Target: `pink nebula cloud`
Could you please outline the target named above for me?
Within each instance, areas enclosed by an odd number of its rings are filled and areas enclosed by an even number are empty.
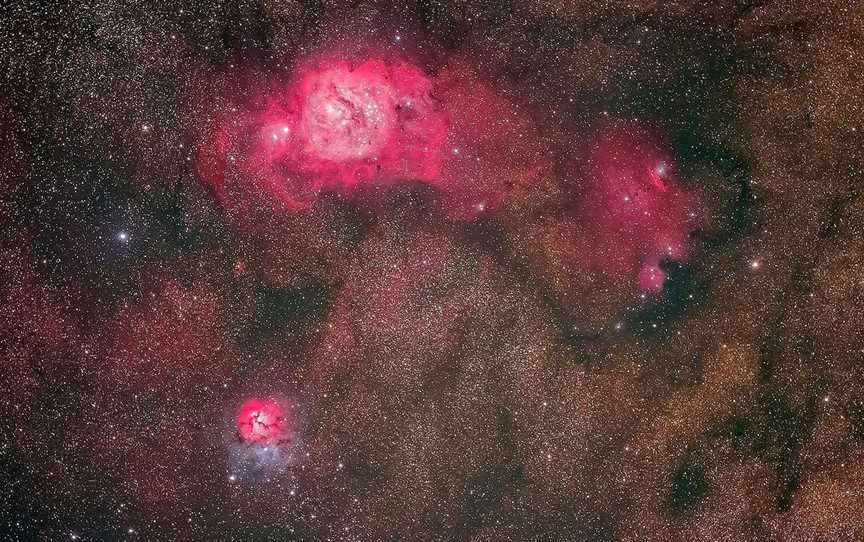
[[[517,204],[533,190],[542,189],[544,181],[551,178],[551,152],[538,126],[530,114],[481,78],[467,62],[455,59],[442,69],[436,79],[436,95],[440,98],[450,124],[441,175],[434,182],[442,196],[445,212],[451,219],[469,220],[481,215],[497,212]]]
[[[199,169],[205,182],[223,196],[226,182],[256,182],[293,212],[313,205],[323,190],[350,195],[359,184],[385,184],[402,179],[432,181],[440,175],[441,149],[447,134],[447,120],[432,96],[432,82],[422,71],[404,62],[372,59],[355,65],[342,60],[324,60],[303,69],[286,85],[279,87],[263,99],[266,105],[229,115],[218,124],[199,154]]]
[[[582,210],[584,223],[593,227],[606,246],[625,267],[638,270],[635,277],[638,288],[647,292],[658,292],[662,289],[667,276],[660,265],[665,261],[685,261],[689,255],[688,237],[696,225],[694,197],[685,191],[678,179],[672,158],[664,149],[661,138],[636,122],[609,122],[600,129],[589,157],[588,184]]]
[[[276,400],[252,398],[245,401],[240,407],[236,420],[238,433],[243,441],[249,443],[276,444],[290,439],[293,429],[291,421],[284,408]]]
[[[334,192],[350,198],[362,187],[416,181],[432,186],[439,195],[446,215],[453,220],[467,220],[503,209],[551,178],[552,154],[531,115],[483,80],[467,62],[454,59],[432,76],[401,60],[370,59],[356,63],[325,56],[298,69],[289,80],[259,92],[246,107],[222,116],[210,130],[199,149],[197,164],[202,181],[225,203],[237,207],[259,190],[262,196],[281,202],[289,212],[310,209],[324,192]]]

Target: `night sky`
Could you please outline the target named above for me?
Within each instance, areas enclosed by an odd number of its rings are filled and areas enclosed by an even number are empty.
[[[77,2],[20,0],[0,9],[0,541],[820,541],[864,541],[864,4],[855,0],[627,0],[222,0],[211,2],[88,0]]]

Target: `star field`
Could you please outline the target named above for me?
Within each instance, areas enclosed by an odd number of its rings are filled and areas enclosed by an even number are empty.
[[[0,540],[294,541],[864,541],[864,240],[864,5],[851,0],[787,1],[301,1],[182,2],[95,0],[49,3],[27,0],[0,8]]]

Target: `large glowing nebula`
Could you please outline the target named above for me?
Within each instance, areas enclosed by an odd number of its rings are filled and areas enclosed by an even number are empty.
[[[263,99],[265,106],[257,108],[253,105],[219,122],[199,152],[199,170],[205,182],[224,198],[228,185],[256,183],[294,212],[312,206],[323,191],[331,191],[349,195],[360,184],[384,184],[403,179],[431,181],[438,177],[441,165],[442,146],[447,132],[447,120],[432,96],[432,83],[420,69],[400,61],[387,62],[373,58],[355,65],[344,60],[320,60],[299,70],[287,85],[279,85]]]
[[[203,181],[229,206],[239,206],[259,189],[264,197],[278,200],[290,211],[303,211],[313,206],[323,192],[334,192],[350,198],[363,187],[406,182],[420,182],[432,186],[441,199],[443,211],[452,220],[465,220],[518,205],[528,192],[549,189],[552,163],[550,147],[529,113],[491,86],[463,59],[452,60],[432,77],[405,61],[370,59],[357,63],[326,56],[303,64],[288,81],[262,91],[246,108],[224,116],[205,137],[198,156],[198,169]]]

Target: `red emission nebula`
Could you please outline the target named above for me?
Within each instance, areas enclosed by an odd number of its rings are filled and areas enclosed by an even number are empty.
[[[236,420],[238,433],[243,442],[255,444],[276,444],[290,439],[292,429],[292,423],[285,410],[277,401],[270,399],[261,399],[253,398],[243,402],[239,409]]]
[[[507,209],[531,207],[538,191],[546,190],[553,175],[552,145],[543,136],[532,117],[486,83],[462,60],[452,60],[433,76],[400,59],[371,58],[353,62],[326,56],[305,63],[284,83],[276,83],[267,94],[221,118],[200,144],[198,167],[202,181],[231,213],[243,215],[242,209],[276,205],[287,215],[312,212],[320,197],[328,192],[359,203],[358,194],[370,194],[367,188],[409,182],[426,183],[437,194],[446,217],[457,222],[505,213]],[[531,250],[540,256],[531,262],[541,273],[549,256],[558,254],[557,269],[573,276],[595,273],[618,278],[647,294],[661,292],[667,277],[662,264],[689,258],[688,237],[698,224],[694,195],[688,194],[679,182],[673,158],[663,149],[662,136],[634,121],[605,120],[597,121],[593,137],[572,144],[576,148],[590,140],[587,164],[565,166],[578,182],[564,188],[556,205],[565,210],[553,228],[563,235],[549,235]],[[577,293],[559,280],[552,281],[564,297]],[[573,257],[559,257],[570,250]]]
[[[242,170],[238,173],[261,184],[271,196],[279,199],[289,212],[310,208],[323,190],[349,195],[360,184],[379,184],[408,179],[434,183],[440,178],[442,150],[447,132],[446,117],[432,97],[432,83],[419,69],[402,62],[389,63],[373,59],[355,65],[337,60],[323,61],[304,68],[286,85],[265,98],[265,106],[259,110],[240,112],[217,127],[211,141],[201,149],[202,177],[218,194],[222,194],[231,163],[240,162]]]
[[[438,191],[448,217],[458,220],[471,219],[513,201],[552,166],[532,121],[506,98],[495,93],[465,62],[453,60],[434,77],[401,60],[370,59],[353,63],[328,57],[304,64],[286,83],[276,83],[268,94],[255,97],[248,106],[220,119],[199,146],[198,170],[203,181],[228,208],[242,203],[229,200],[246,198],[250,184],[282,203],[286,212],[308,211],[325,191],[350,198],[369,186],[388,185],[405,181],[426,183]],[[491,164],[502,174],[490,174]]]
[[[602,243],[613,246],[612,253],[618,255],[619,265],[629,273],[636,273],[639,289],[654,293],[662,290],[666,276],[660,264],[664,261],[684,261],[688,255],[688,235],[697,225],[693,197],[683,191],[679,183],[672,158],[655,143],[659,138],[634,123],[619,123],[603,127],[593,148],[589,170],[589,194],[584,203],[583,214],[588,224],[593,224]]]

